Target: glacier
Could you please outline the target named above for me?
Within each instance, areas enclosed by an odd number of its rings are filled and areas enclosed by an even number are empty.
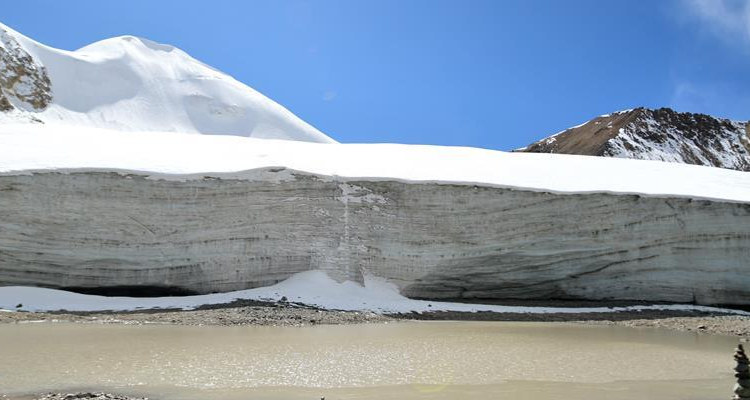
[[[225,294],[274,285],[317,273],[354,288],[376,277],[393,289],[388,296],[437,299],[607,299],[723,305],[750,305],[750,278],[747,262],[750,251],[750,175],[746,172],[701,166],[626,159],[537,153],[510,153],[476,148],[393,144],[340,144],[258,92],[173,47],[130,36],[108,39],[71,52],[46,47],[0,24],[0,288],[0,294],[19,293],[44,298],[55,289],[107,294],[127,287],[151,293]],[[18,285],[35,287],[13,292]]]
[[[750,177],[744,172],[708,167],[637,160],[547,154],[511,153],[471,148],[382,144],[325,144],[233,137],[150,132],[140,133],[77,128],[61,133],[37,124],[0,126],[0,285],[77,289],[128,287],[171,288],[198,294],[233,291],[275,284],[304,271],[321,270],[338,281],[363,282],[367,274],[387,280],[404,296],[420,298],[605,299],[684,302],[706,305],[749,304],[746,258],[750,252]]]

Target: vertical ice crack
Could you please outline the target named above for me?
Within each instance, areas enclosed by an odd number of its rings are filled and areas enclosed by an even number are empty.
[[[338,183],[338,186],[341,191],[341,195],[338,199],[343,203],[343,211],[342,220],[343,226],[336,254],[335,264],[342,269],[340,272],[344,280],[353,281],[364,285],[364,279],[361,270],[354,265],[351,253],[352,244],[351,243],[352,239],[350,229],[350,204],[351,196],[359,191],[360,188],[346,183]]]

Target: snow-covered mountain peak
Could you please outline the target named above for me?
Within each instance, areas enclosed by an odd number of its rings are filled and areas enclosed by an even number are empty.
[[[123,36],[102,40],[73,51],[59,50],[40,44],[0,23],[0,121],[76,125],[128,131],[169,131],[208,134],[218,134],[329,143],[334,141],[281,106],[239,81],[195,59],[176,47],[133,36]]]
[[[175,47],[171,45],[158,43],[145,38],[129,35],[123,35],[102,40],[89,44],[75,51],[75,53],[82,55],[95,54],[102,54],[100,55],[110,54],[117,55],[118,53],[135,51],[140,52],[158,51],[167,52],[177,51],[183,55],[189,57],[188,55]]]

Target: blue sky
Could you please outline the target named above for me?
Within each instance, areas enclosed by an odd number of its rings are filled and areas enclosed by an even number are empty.
[[[482,0],[264,1],[75,1],[57,2],[24,0],[3,4],[0,21],[46,45],[72,50],[108,37],[130,34],[177,46],[197,58],[250,85],[341,142],[391,142],[473,146],[505,150],[515,148],[604,113],[639,106],[672,108],[744,120],[750,119],[750,0],[666,0],[660,1],[574,0]]]

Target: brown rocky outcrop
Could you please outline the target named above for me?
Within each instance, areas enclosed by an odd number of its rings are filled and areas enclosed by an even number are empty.
[[[51,83],[44,66],[39,63],[20,45],[16,39],[5,31],[0,28],[0,111],[7,111],[15,109],[12,99],[35,110],[41,110],[47,107],[52,99]]]
[[[517,150],[527,152],[571,154],[641,159],[684,163],[750,171],[750,136],[747,123],[718,118],[705,114],[678,112],[668,108],[653,109],[638,108],[597,117],[583,124],[566,130]]]

